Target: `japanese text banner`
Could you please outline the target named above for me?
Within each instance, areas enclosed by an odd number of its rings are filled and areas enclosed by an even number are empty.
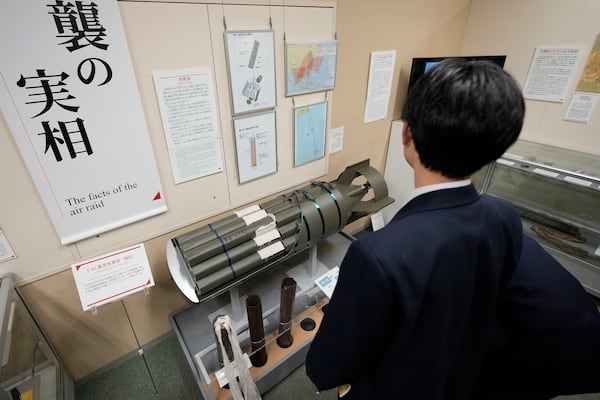
[[[166,206],[142,108],[121,20],[116,0],[99,0],[80,2],[23,0],[1,3],[0,46],[0,108],[63,245],[68,244],[166,211]]]

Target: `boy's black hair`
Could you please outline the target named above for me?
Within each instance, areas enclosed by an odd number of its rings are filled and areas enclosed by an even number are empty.
[[[517,139],[522,127],[525,110],[525,106],[521,91],[514,79],[497,65],[487,62],[473,62],[457,59],[449,59],[443,61],[424,74],[410,90],[403,111],[403,120],[410,126],[413,140],[421,162],[427,168],[453,179],[467,177],[488,163],[500,157]]]

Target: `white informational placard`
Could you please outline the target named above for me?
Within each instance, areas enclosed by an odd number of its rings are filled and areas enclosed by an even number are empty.
[[[530,68],[523,89],[523,94],[526,99],[556,102],[563,103],[565,98],[566,93],[584,49],[582,46],[541,46],[536,48]]]
[[[344,127],[340,127],[329,130],[329,140],[328,138],[329,145],[329,154],[338,152],[342,150],[343,148],[344,131]]]
[[[50,3],[28,0],[15,2],[1,2],[0,47],[0,107],[31,176],[62,243],[67,244],[162,213],[167,210],[116,0],[100,0],[83,5],[73,2]]]
[[[365,103],[364,123],[372,122],[377,120],[386,118],[393,76],[395,66],[396,50],[392,51],[380,51],[371,53],[366,104]]]
[[[275,111],[261,114],[237,119],[234,120],[234,129],[239,182],[240,184],[277,172],[277,157],[276,134]]]
[[[375,231],[382,229],[385,225],[385,222],[384,217],[382,211],[379,211],[372,214],[371,215],[371,222],[372,230]]]
[[[321,289],[328,298],[331,298],[332,295],[338,280],[339,272],[339,268],[340,267],[336,266],[315,280],[316,285]]]
[[[174,180],[176,184],[223,171],[222,163],[219,128],[217,114],[217,108],[212,73],[210,68],[194,69],[156,72],[153,74],[155,87],[160,109],[163,127],[169,153]]]
[[[273,31],[231,31],[225,32],[225,39],[228,64],[233,115],[275,107],[276,101],[274,40]]]
[[[296,107],[294,109],[294,167],[319,159],[325,156],[325,148],[328,102],[321,102],[319,103]]]
[[[16,258],[16,256],[6,237],[3,232],[3,231],[0,230],[0,262],[7,261]]]
[[[584,123],[588,123],[593,113],[597,106],[600,95],[599,93],[591,93],[575,92],[563,119],[569,121]]]
[[[144,245],[140,244],[134,246],[77,263],[71,266],[72,271],[83,309],[85,311],[95,308],[107,303],[119,300],[134,293],[141,291],[154,285],[154,282]]]

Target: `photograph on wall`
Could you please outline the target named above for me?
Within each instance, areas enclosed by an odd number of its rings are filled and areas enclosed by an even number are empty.
[[[325,157],[325,142],[327,119],[327,102],[322,102],[294,108],[294,167]]]
[[[238,179],[240,184],[242,184],[277,172],[277,157],[275,111],[266,113],[238,118],[233,121],[235,138],[236,154],[238,170]]]
[[[336,75],[337,49],[337,41],[326,41],[322,42],[287,43],[285,56],[286,74],[286,96],[292,96],[307,93],[330,90],[334,88]]]
[[[233,115],[276,107],[275,67],[274,44],[273,31],[227,31],[225,35],[225,40]]]

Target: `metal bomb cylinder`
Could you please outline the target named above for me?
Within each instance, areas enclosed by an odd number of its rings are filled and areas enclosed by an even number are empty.
[[[242,259],[228,267],[220,269],[212,274],[202,277],[196,281],[197,291],[199,295],[204,295],[217,288],[228,283],[233,280],[246,274],[269,262],[269,261],[283,256],[291,251],[298,239],[294,237],[289,237],[263,248],[247,257]]]
[[[278,229],[274,229],[256,237],[251,240],[246,241],[239,245],[231,248],[203,261],[198,264],[192,266],[191,270],[196,279],[200,279],[204,276],[211,274],[222,268],[226,267],[231,263],[236,262],[245,257],[249,256],[259,250],[262,245],[272,240],[271,238],[286,238],[296,233],[298,229],[296,222],[291,222]]]
[[[182,242],[178,240],[178,245],[182,252],[186,252],[203,247],[207,243],[213,240],[220,235],[223,235],[243,229],[255,227],[270,222],[265,220],[268,216],[268,213],[264,210],[261,209],[244,216],[233,220],[216,228],[212,224],[210,230],[199,235],[193,239]]]
[[[266,345],[261,300],[259,296],[251,293],[246,299],[246,307],[247,311],[249,332],[252,354],[250,355],[250,359],[253,366],[260,367],[266,364],[268,357],[266,349]]]
[[[219,253],[227,250],[251,239],[256,236],[257,229],[268,226],[274,222],[274,217],[268,216],[254,223],[236,231],[225,233],[227,234],[218,234],[218,236],[185,252],[186,259],[189,266],[195,265]]]
[[[175,255],[168,261],[172,276],[176,276],[181,282],[174,279],[182,292],[192,301],[198,302],[200,298],[229,284],[256,269],[276,264],[313,245],[344,228],[348,223],[376,211],[393,202],[388,196],[387,187],[382,176],[365,161],[349,166],[333,182],[313,182],[303,187],[260,204],[247,207],[218,221],[172,239],[166,249]],[[375,194],[371,200],[362,200],[369,191]],[[367,181],[360,184],[353,183],[358,176]]]
[[[280,312],[279,327],[278,331],[279,335],[276,340],[278,345],[283,348],[289,348],[293,343],[293,337],[291,333],[292,321],[292,313],[294,305],[295,295],[297,283],[292,277],[287,277],[282,280],[280,291]]]
[[[307,232],[307,242],[312,244],[317,242],[328,236],[337,232],[344,227],[353,207],[360,201],[361,197],[357,196],[351,197],[347,196],[345,197],[338,191],[334,189],[324,190],[320,184],[309,193],[311,198],[301,203],[301,208]],[[360,188],[361,195],[367,192],[369,188]],[[343,205],[337,198],[344,199]]]
[[[239,229],[250,224],[247,221],[250,215],[263,211],[262,217],[268,213],[280,212],[283,207],[286,208],[290,205],[286,202],[287,198],[284,194],[273,199],[258,205],[254,205],[247,207],[219,220],[190,232],[181,235],[173,239],[183,251],[188,250],[192,246],[196,246],[205,241],[202,239],[206,237],[211,239],[215,236],[210,237],[210,233],[218,229],[222,232],[228,232],[235,229]],[[285,202],[287,204],[281,204]]]

